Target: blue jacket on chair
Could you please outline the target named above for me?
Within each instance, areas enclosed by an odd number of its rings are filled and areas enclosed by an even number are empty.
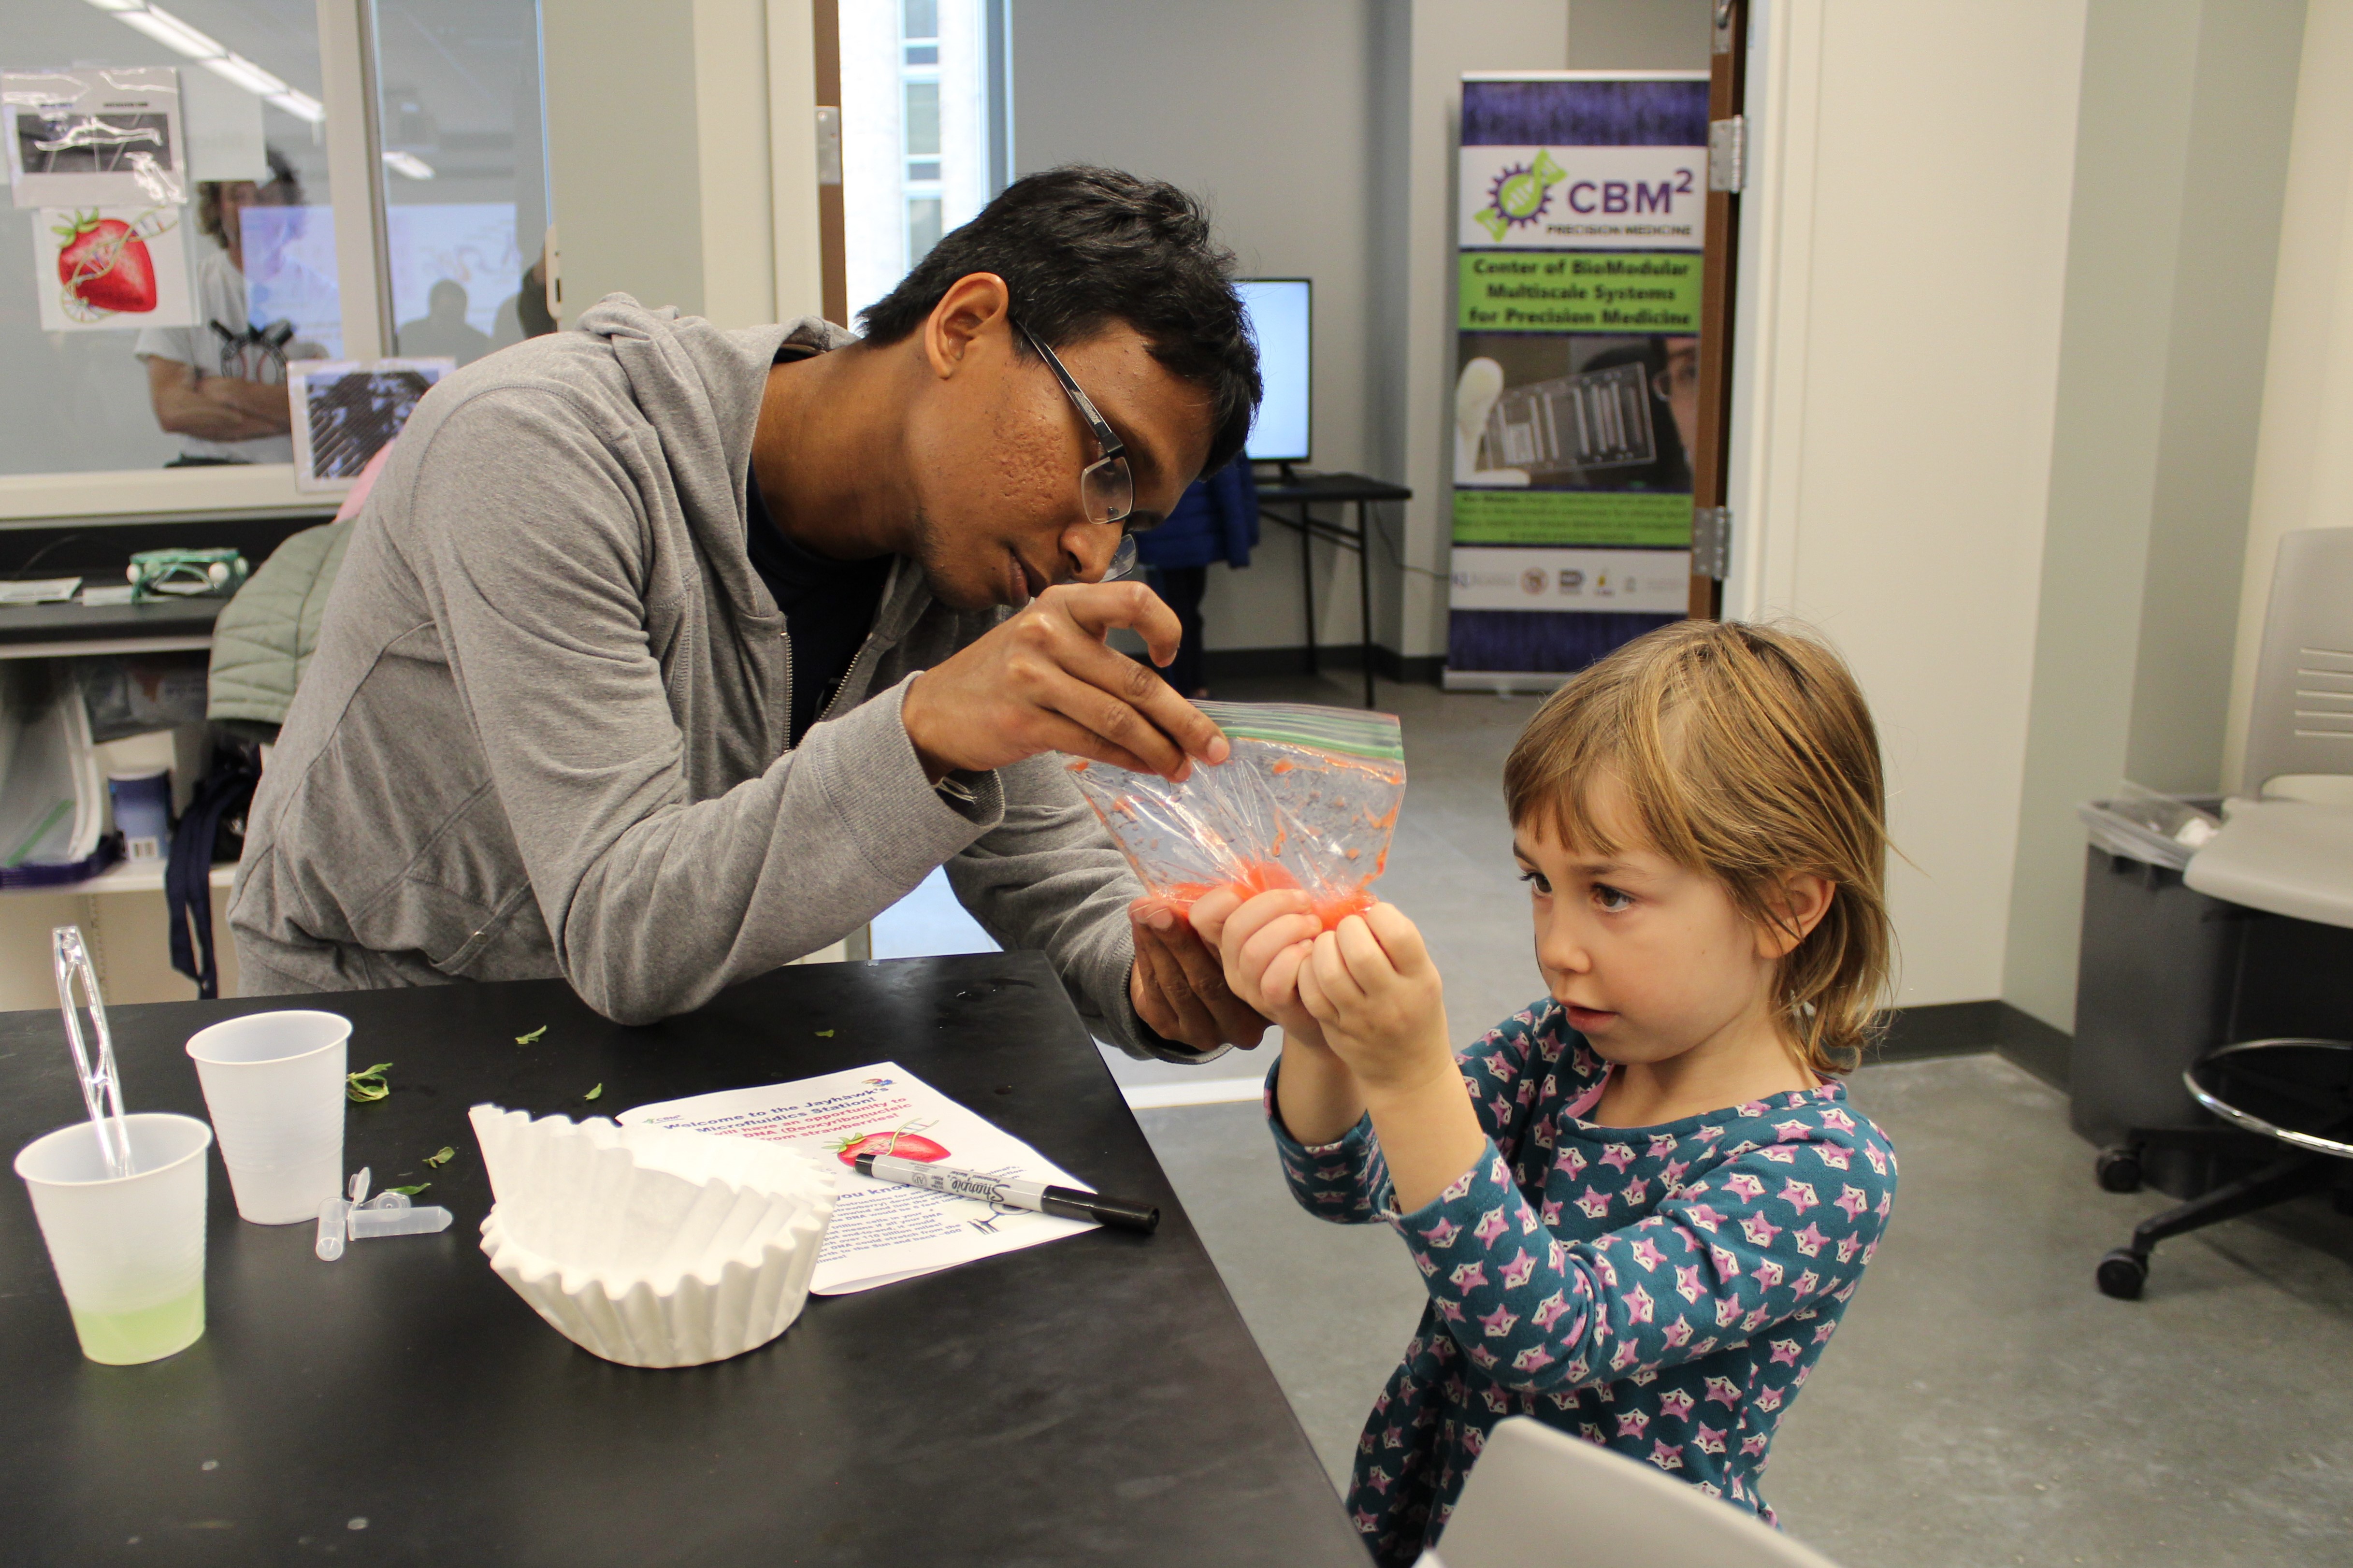
[[[1138,557],[1145,566],[1166,569],[1201,568],[1221,559],[1236,568],[1249,565],[1250,552],[1260,539],[1260,518],[1255,483],[1247,457],[1238,457],[1231,465],[1190,485],[1164,522],[1137,539]]]

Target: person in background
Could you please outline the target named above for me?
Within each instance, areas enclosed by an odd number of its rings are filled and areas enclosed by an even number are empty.
[[[253,324],[248,321],[244,260],[243,213],[256,206],[301,205],[303,196],[298,177],[284,154],[272,148],[267,153],[269,181],[198,182],[195,214],[200,231],[218,247],[197,262],[192,281],[198,324],[189,328],[148,328],[138,333],[133,353],[146,363],[153,410],[162,430],[183,437],[183,452],[169,467],[293,461],[285,365],[289,358],[324,357],[318,346],[293,342],[290,323]]]
[[[1282,1168],[1301,1205],[1335,1223],[1388,1222],[1408,1246],[1430,1300],[1359,1442],[1347,1505],[1377,1564],[1403,1568],[1434,1547],[1492,1426],[1514,1412],[1619,1451],[1773,1523],[1757,1487],[1774,1434],[1840,1322],[1886,1226],[1898,1174],[1893,1148],[1837,1081],[1855,1064],[1883,996],[1893,938],[1884,900],[1884,786],[1873,722],[1850,671],[1822,643],[1780,628],[1688,620],[1640,637],[1578,675],[1543,705],[1512,750],[1502,782],[1547,994],[1458,1054],[1451,1047],[1439,974],[1413,922],[1385,902],[1325,931],[1297,890],[1202,898],[1191,919],[1220,948],[1234,992],[1282,1024],[1283,1047],[1265,1096]]]
[[[1221,469],[1191,484],[1163,524],[1137,539],[1137,556],[1147,583],[1176,616],[1182,628],[1182,643],[1176,657],[1164,670],[1164,678],[1179,692],[1194,699],[1208,696],[1203,672],[1203,629],[1200,607],[1210,563],[1223,559],[1231,567],[1247,567],[1261,533],[1256,485],[1248,457],[1242,455]]]
[[[494,345],[490,335],[471,326],[466,319],[470,300],[463,286],[451,279],[436,280],[429,292],[427,315],[398,326],[396,339],[400,355],[414,358],[450,357],[462,366],[489,353]]]
[[[495,316],[491,334],[491,349],[503,348],[529,338],[548,335],[559,328],[547,306],[544,247],[520,278],[517,293],[501,302]]]

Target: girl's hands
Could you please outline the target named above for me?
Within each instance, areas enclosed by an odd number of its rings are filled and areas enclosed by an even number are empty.
[[[1309,957],[1294,973],[1299,1004],[1321,1027],[1324,1039],[1353,1073],[1368,1096],[1413,1090],[1433,1078],[1459,1084],[1459,1072],[1448,1037],[1440,976],[1414,924],[1395,906],[1383,902],[1314,937]]]
[[[1321,1053],[1327,1048],[1317,1022],[1300,1003],[1296,979],[1321,926],[1309,910],[1308,897],[1295,890],[1268,891],[1244,900],[1239,890],[1226,887],[1205,895],[1193,905],[1190,917],[1195,929],[1221,959],[1227,984],[1237,998],[1282,1026],[1289,1037]]]

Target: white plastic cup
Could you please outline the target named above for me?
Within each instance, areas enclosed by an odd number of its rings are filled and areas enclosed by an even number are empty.
[[[134,1174],[111,1178],[94,1128],[86,1121],[49,1133],[23,1148],[14,1168],[24,1180],[86,1358],[104,1364],[131,1365],[167,1357],[195,1342],[203,1334],[207,1148],[213,1132],[201,1120],[170,1113],[142,1113],[125,1117]]]
[[[343,1141],[350,1021],[323,1011],[289,1010],[248,1015],[209,1026],[191,1037],[185,1048],[195,1063],[241,1218],[252,1223],[273,1226],[316,1220],[322,1204],[343,1192]]]

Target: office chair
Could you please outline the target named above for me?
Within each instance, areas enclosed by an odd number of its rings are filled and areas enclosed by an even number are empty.
[[[2281,539],[2251,712],[2243,783],[2252,796],[2226,802],[2222,829],[2191,857],[2182,880],[2197,893],[2282,920],[2245,940],[2287,950],[2265,982],[2299,994],[2284,1009],[2275,999],[2234,1002],[2234,1019],[2264,1011],[2332,1019],[2343,1016],[2349,977],[2338,965],[2345,931],[2353,931],[2353,528],[2294,531]],[[2147,1277],[2150,1251],[2163,1239],[2326,1189],[2337,1188],[2341,1206],[2353,1178],[2353,1041],[2285,1036],[2240,1040],[2202,1056],[2182,1076],[2191,1098],[2223,1122],[2222,1137],[2253,1137],[2270,1163],[2138,1225],[2128,1246],[2107,1252],[2096,1268],[2097,1288],[2113,1298],[2137,1299]],[[2137,1185],[2141,1152],[2150,1146],[2216,1147],[2216,1129],[2133,1129],[2126,1144],[2101,1155],[2101,1184],[2120,1192]],[[2242,959],[2238,980],[2242,990],[2252,970]]]
[[[1647,1568],[1836,1568],[1830,1561],[1743,1512],[1654,1468],[1522,1416],[1512,1416],[1493,1428],[1437,1548],[1422,1554],[1418,1568],[1620,1568],[1638,1563]]]

